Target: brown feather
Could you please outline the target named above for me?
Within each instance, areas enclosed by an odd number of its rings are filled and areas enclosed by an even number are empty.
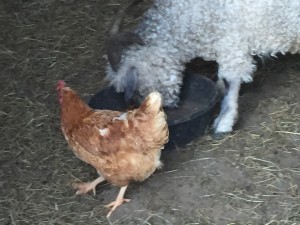
[[[161,96],[157,93],[151,94],[144,102],[140,108],[127,112],[126,118],[121,118],[121,112],[106,110],[93,110],[83,102],[75,92],[69,88],[63,88],[60,93],[62,99],[61,104],[61,126],[66,139],[77,156],[82,160],[96,168],[108,182],[118,186],[126,186],[131,181],[142,181],[151,175],[161,164],[159,160],[161,151],[164,145],[168,140],[168,129],[164,112],[161,109]]]

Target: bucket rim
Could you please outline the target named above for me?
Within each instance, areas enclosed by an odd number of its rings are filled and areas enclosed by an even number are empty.
[[[211,80],[201,75],[196,75],[202,78],[201,79],[208,83],[214,90],[214,92],[211,98],[210,104],[208,104],[206,108],[203,110],[201,110],[198,112],[193,113],[190,117],[184,117],[183,119],[179,119],[171,121],[167,118],[167,122],[169,126],[172,126],[181,124],[187,122],[196,118],[202,115],[204,115],[214,107],[217,102],[218,92],[217,88],[214,82]],[[195,75],[195,73],[191,74],[187,74],[188,76]],[[172,110],[172,109],[164,108],[166,114],[166,109],[168,110]]]

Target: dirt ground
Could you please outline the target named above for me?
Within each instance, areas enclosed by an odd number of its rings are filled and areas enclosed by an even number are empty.
[[[132,183],[125,195],[133,201],[117,209],[110,219],[106,218],[107,210],[102,206],[114,199],[119,189],[108,184],[99,185],[96,195],[76,196],[70,184],[77,179],[87,181],[97,177],[94,169],[77,159],[68,148],[59,128],[59,111],[55,89],[56,81],[63,78],[87,100],[105,84],[103,80],[105,65],[103,44],[113,16],[120,7],[120,0],[86,0],[82,1],[68,0],[1,0],[0,5],[0,135],[0,225],[37,225],[51,224],[55,225],[96,224],[142,224],[207,225],[211,224],[222,225],[293,225],[300,224],[300,198],[299,194],[300,178],[300,55],[266,59],[258,67],[255,82],[244,87],[240,99],[240,119],[233,134],[220,141],[213,140],[209,134],[194,141],[184,148],[177,148],[163,153],[164,168],[142,183]],[[206,66],[193,66],[200,73],[215,73],[215,64],[203,64]],[[132,24],[138,18],[138,13],[125,21]]]

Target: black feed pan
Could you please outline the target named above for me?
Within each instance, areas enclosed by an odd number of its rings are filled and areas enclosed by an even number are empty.
[[[197,74],[187,74],[184,79],[184,84],[182,87],[179,105],[177,108],[164,108],[167,118],[170,133],[169,142],[166,147],[167,148],[175,147],[173,145],[182,146],[188,143],[194,139],[203,135],[212,118],[212,110],[217,100],[217,90],[214,82],[204,77]],[[114,88],[110,87],[99,92],[92,97],[89,103],[90,106],[95,109],[104,109],[122,111],[126,111],[129,107],[124,100],[124,95],[121,93],[116,93]]]

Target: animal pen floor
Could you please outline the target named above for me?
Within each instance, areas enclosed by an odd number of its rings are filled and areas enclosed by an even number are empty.
[[[187,147],[175,149],[164,154],[165,167],[143,183],[131,183],[125,196],[133,200],[118,208],[108,221],[105,216],[107,212],[103,205],[113,200],[119,189],[108,184],[99,185],[96,195],[76,196],[70,184],[77,179],[87,181],[97,177],[94,169],[77,159],[68,148],[60,130],[59,111],[55,89],[56,81],[63,78],[87,100],[104,85],[103,79],[105,64],[103,45],[111,21],[121,1],[113,0],[56,1],[52,0],[13,0],[0,2],[0,92],[1,98],[0,111],[1,151],[0,166],[0,225],[89,224],[172,224],[179,225],[196,224],[267,225],[300,224],[300,98],[300,55],[267,59],[259,65],[255,82],[245,88],[240,98],[240,118],[234,134],[219,141],[214,140],[208,135],[191,143]],[[130,24],[136,21],[137,14],[125,21]],[[198,72],[203,72],[201,65]]]

